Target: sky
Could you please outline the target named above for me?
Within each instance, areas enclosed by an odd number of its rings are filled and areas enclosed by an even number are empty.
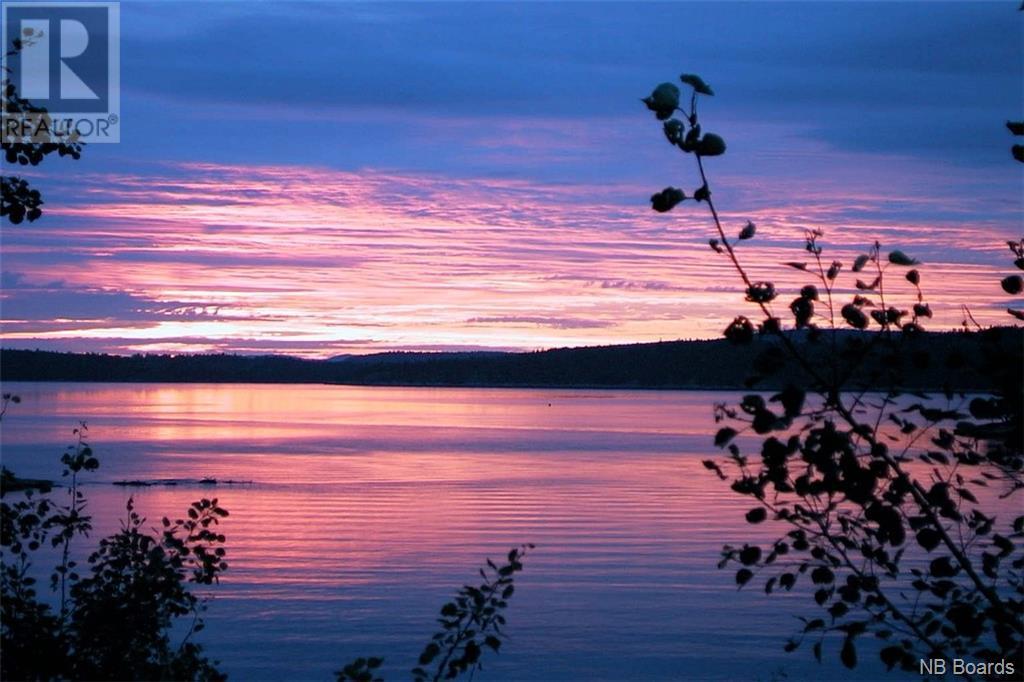
[[[705,206],[686,202],[667,215],[651,212],[649,195],[671,184],[690,191],[700,185],[693,158],[671,147],[639,98],[683,72],[699,73],[717,93],[700,101],[702,126],[727,140],[727,154],[705,160],[715,198],[728,232],[754,220],[758,237],[738,247],[753,276],[777,283],[780,314],[807,277],[781,263],[804,260],[804,230],[824,230],[825,257],[849,263],[876,241],[920,259],[924,292],[935,313],[929,329],[957,327],[965,304],[981,324],[1007,323],[1010,301],[997,282],[1014,270],[1005,241],[1023,237],[1022,165],[1012,161],[1006,121],[1024,114],[1024,16],[1013,2],[413,3],[121,2],[121,143],[87,146],[80,160],[50,159],[24,173],[45,195],[44,217],[0,231],[2,344],[6,347],[85,351],[285,353],[313,357],[395,350],[532,349],[718,336],[735,314],[753,315],[736,274],[707,245],[715,230]],[[844,279],[839,297],[853,297],[853,281]]]

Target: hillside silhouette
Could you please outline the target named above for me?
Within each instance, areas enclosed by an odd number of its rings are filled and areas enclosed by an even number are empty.
[[[761,336],[749,345],[734,345],[722,339],[552,349],[534,352],[394,352],[316,360],[277,355],[254,356],[222,354],[171,355],[140,354],[129,356],[4,349],[0,353],[0,379],[7,381],[175,382],[248,383],[331,383],[355,385],[687,389],[778,388],[777,380],[768,379],[752,385],[747,377],[758,375],[761,364],[776,361],[778,339]],[[980,355],[982,337],[1004,344],[1011,357],[1020,355],[1024,346],[1024,330],[1007,327],[977,332],[922,333],[905,341],[900,356],[895,358],[873,348],[871,332],[844,331],[837,334],[852,339],[867,357],[861,367],[868,389],[870,369],[896,363],[912,378],[907,389],[989,390],[984,376],[968,369]],[[813,356],[828,357],[835,345],[824,335],[816,340],[804,331],[793,338]],[[773,375],[793,377],[801,371],[795,366]]]

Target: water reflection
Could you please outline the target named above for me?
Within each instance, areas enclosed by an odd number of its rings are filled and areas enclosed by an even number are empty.
[[[737,592],[730,573],[715,570],[720,545],[772,532],[770,522],[752,529],[742,521],[747,506],[699,464],[709,454],[710,406],[721,394],[656,392],[361,388],[318,386],[8,384],[24,401],[3,427],[3,462],[24,475],[51,476],[76,419],[86,419],[103,466],[87,489],[100,533],[112,531],[130,493],[154,523],[164,514],[181,513],[196,496],[216,496],[232,513],[222,527],[228,537],[230,569],[212,604],[205,638],[210,652],[237,679],[325,679],[344,662],[360,655],[386,655],[386,677],[402,679],[434,625],[437,609],[486,556],[499,556],[518,543],[536,542],[510,608],[510,642],[487,664],[486,679],[769,678],[780,667],[793,679],[823,675],[807,654],[783,655],[781,645],[809,600],[792,594],[769,599],[754,589]],[[249,480],[248,485],[154,487],[130,490],[109,485],[119,479],[190,479]],[[880,673],[869,660],[856,673],[868,679]],[[826,668],[829,678],[848,675],[841,668]]]

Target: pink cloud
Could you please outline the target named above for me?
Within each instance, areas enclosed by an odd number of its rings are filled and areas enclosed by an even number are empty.
[[[65,286],[82,292],[119,291],[164,313],[142,324],[127,311],[96,320],[87,307],[4,329],[4,345],[25,347],[45,341],[67,345],[78,339],[95,349],[107,339],[111,350],[265,348],[311,355],[333,355],[341,344],[355,352],[400,347],[536,348],[716,336],[735,314],[748,311],[730,265],[706,246],[714,232],[704,207],[687,202],[668,215],[651,213],[645,199],[657,188],[638,182],[599,187],[489,178],[459,178],[370,170],[354,172],[302,166],[237,166],[193,162],[140,175],[88,174],[76,177],[72,202],[49,207],[44,225],[5,234],[5,267],[38,284],[58,273]],[[720,179],[724,221],[732,232],[750,218],[759,224],[758,240],[738,247],[756,279],[772,279],[784,292],[798,289],[807,277],[778,263],[803,259],[802,231],[813,226],[826,228],[827,257],[849,262],[877,238],[921,257],[925,289],[936,291],[936,312],[935,329],[959,325],[961,301],[984,323],[1007,322],[997,282],[1007,260],[997,250],[1013,228],[1012,205],[987,212],[985,220],[966,220],[955,197],[912,194],[885,173],[854,188],[849,171],[817,182],[793,180],[785,192],[767,192],[764,181],[726,166]],[[949,179],[938,169],[923,175],[942,189]],[[907,170],[897,159],[891,176],[906,177]],[[512,147],[531,143],[513,136]]]

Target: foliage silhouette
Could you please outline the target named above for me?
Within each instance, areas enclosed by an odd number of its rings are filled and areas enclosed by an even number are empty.
[[[1024,120],[1020,121],[1007,121],[1006,125],[1011,134],[1015,136],[1024,136]],[[1024,145],[1018,144],[1014,144],[1011,148],[1011,155],[1019,162],[1024,163]],[[1024,12],[1024,2],[1018,10]]]
[[[483,582],[477,587],[467,585],[460,589],[453,600],[442,607],[438,621],[442,629],[435,634],[419,656],[418,664],[411,672],[414,682],[452,680],[465,673],[483,669],[482,656],[488,648],[497,654],[504,639],[503,627],[507,624],[504,612],[514,592],[514,575],[523,569],[522,559],[534,545],[527,544],[510,550],[505,565],[499,566],[489,559],[479,573]],[[383,658],[359,658],[337,673],[338,682],[381,682],[375,671],[383,664]]]
[[[1011,329],[977,330],[981,352],[950,351],[940,355],[912,348],[932,312],[924,297],[918,261],[898,249],[885,253],[877,241],[848,268],[840,261],[823,259],[822,231],[810,229],[805,236],[806,259],[783,264],[811,278],[786,305],[793,323],[787,329],[776,307],[783,293],[770,281],[753,281],[741,261],[736,247],[755,236],[757,227],[748,222],[733,238],[727,235],[713,200],[704,161],[726,149],[717,135],[708,143],[698,118],[698,96],[714,94],[700,78],[686,73],[680,79],[692,88],[688,109],[680,108],[678,87],[661,83],[644,103],[658,116],[670,144],[695,157],[700,183],[692,198],[707,205],[716,231],[709,247],[730,262],[761,322],[738,315],[723,334],[734,343],[763,345],[750,387],[772,376],[783,388],[769,396],[750,393],[737,405],[717,403],[715,445],[728,451],[725,460],[705,460],[704,466],[756,504],[745,515],[749,524],[771,523],[777,539],[724,547],[720,567],[737,566],[735,581],[740,588],[758,579],[767,594],[804,585],[824,614],[808,620],[784,648],[791,652],[810,639],[814,656],[821,661],[826,634],[840,637],[839,660],[850,669],[857,665],[857,639],[872,636],[880,641],[880,658],[886,667],[916,671],[919,658],[968,656],[985,666],[974,670],[980,674],[1013,674],[1022,657],[1024,598],[1024,515],[1008,520],[997,512],[997,502],[1022,488],[1022,347]],[[988,378],[996,393],[988,397],[970,397],[947,387],[937,395],[913,391],[916,371],[936,365],[954,368],[966,365]],[[684,191],[668,188],[650,198],[655,211],[671,210],[665,197],[685,201]],[[907,309],[895,303],[892,291],[902,284],[913,303]],[[1017,267],[1024,269],[1023,243],[1009,242]],[[1014,279],[1002,283],[1006,293],[1020,293]],[[886,359],[876,366],[863,362],[873,352]],[[855,293],[847,302],[842,297],[845,280]],[[806,336],[809,345],[798,345],[795,332]]]
[[[227,568],[223,536],[215,531],[219,520],[229,514],[213,500],[197,500],[187,511],[187,519],[162,519],[162,530],[154,534],[143,529],[146,520],[137,513],[130,498],[121,531],[100,541],[83,571],[72,558],[71,543],[75,538],[88,536],[92,527],[85,496],[79,488],[79,474],[98,469],[99,463],[87,441],[85,423],[74,430],[76,441],[61,458],[67,483],[67,501],[61,501],[58,494],[38,494],[32,485],[10,485],[20,480],[4,468],[0,494],[0,598],[0,675],[5,679],[192,679],[213,680],[225,677],[190,638],[203,627],[201,614],[206,604],[190,590],[190,584],[212,585]],[[51,575],[50,586],[60,605],[55,610],[39,595],[33,569],[35,556],[48,544],[60,550],[58,562]],[[188,618],[189,628],[177,646],[170,641],[170,628],[178,618]],[[2,407],[18,402],[16,395],[4,394]]]
[[[46,156],[55,153],[60,157],[68,156],[73,159],[79,159],[84,143],[80,142],[76,133],[60,132],[45,108],[36,106],[20,96],[10,77],[10,67],[6,67],[0,81],[4,119],[23,121],[23,126],[9,126],[5,124],[0,135],[0,146],[4,153],[5,164],[39,165]],[[0,218],[5,218],[13,224],[19,224],[26,220],[33,222],[41,216],[43,200],[39,191],[35,189],[22,177],[4,174],[0,178]],[[33,44],[42,36],[31,34],[32,29],[25,29],[30,32],[24,39],[14,39],[5,56],[10,58]]]

